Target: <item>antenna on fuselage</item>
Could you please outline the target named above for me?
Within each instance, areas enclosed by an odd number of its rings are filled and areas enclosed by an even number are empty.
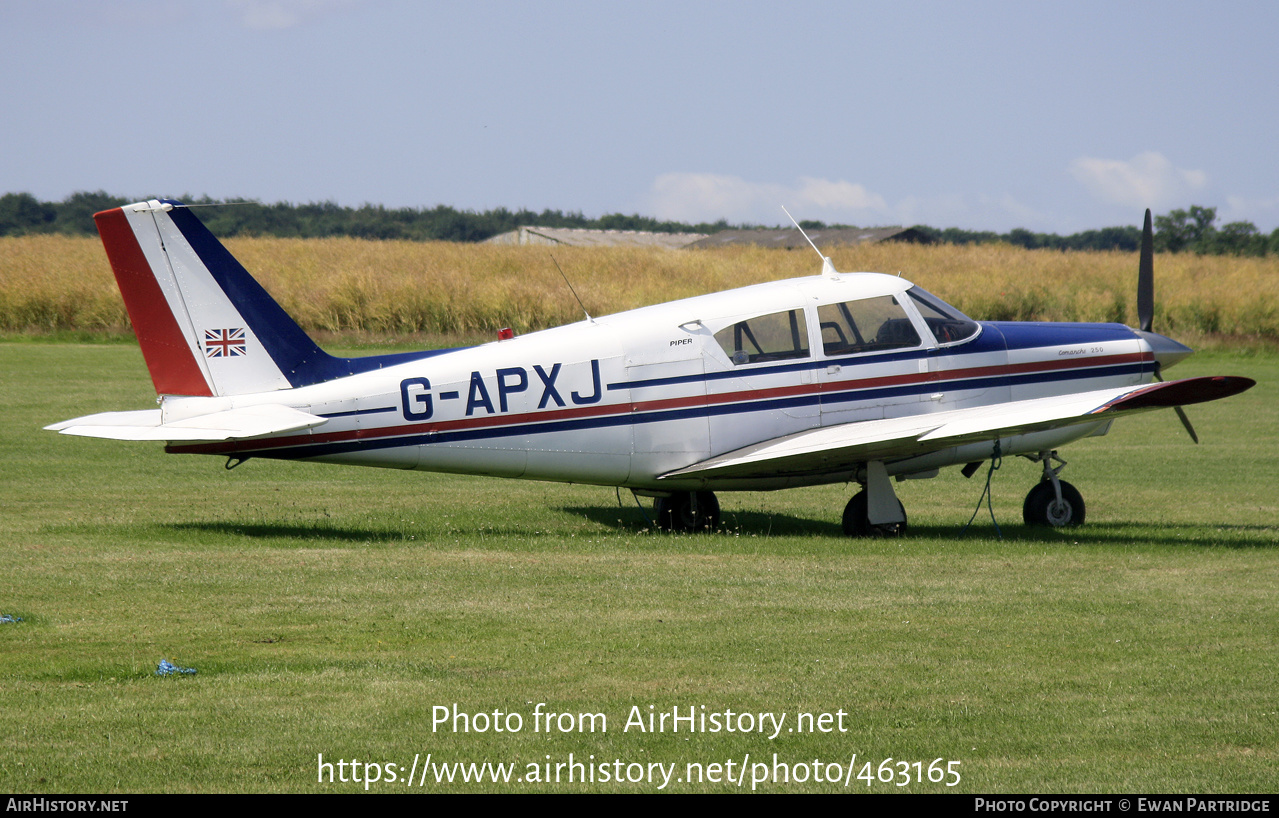
[[[548,253],[564,280],[570,291],[578,302],[588,322],[594,323],[594,321],[587,311],[583,303],[578,295],[564,272],[553,255]]]
[[[822,268],[819,275],[824,275],[831,278],[838,278],[838,274],[834,267],[829,257],[823,255],[816,245],[804,230],[784,206],[781,207],[801,234],[819,256],[822,260]]]

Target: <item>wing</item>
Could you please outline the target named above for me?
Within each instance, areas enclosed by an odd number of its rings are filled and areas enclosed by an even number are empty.
[[[101,413],[61,422],[43,428],[64,434],[124,440],[209,442],[250,438],[283,433],[318,426],[327,422],[326,418],[281,405],[261,405],[231,409],[164,423],[160,409],[138,411]]]
[[[748,446],[663,475],[660,479],[694,477],[750,478],[838,472],[853,464],[879,460],[888,461],[920,455],[968,443],[1103,421],[1127,414],[1209,401],[1237,394],[1255,385],[1249,378],[1221,376],[1188,379],[895,418],[858,422],[806,431]]]

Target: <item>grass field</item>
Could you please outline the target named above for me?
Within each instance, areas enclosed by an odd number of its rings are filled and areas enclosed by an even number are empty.
[[[25,621],[0,625],[5,707],[0,708],[0,791],[362,791],[363,784],[318,783],[318,758],[411,765],[414,760],[515,763],[517,777],[550,760],[677,765],[669,791],[732,790],[732,783],[680,783],[689,763],[805,763],[804,780],[759,785],[770,792],[839,789],[812,779],[812,760],[878,773],[880,762],[957,761],[963,792],[1274,792],[1279,786],[1279,465],[1279,356],[1201,353],[1173,374],[1241,374],[1259,381],[1253,391],[1190,411],[1204,444],[1191,445],[1172,412],[1143,415],[1066,449],[1067,477],[1085,494],[1089,525],[1069,532],[1032,532],[1019,525],[1021,500],[1039,467],[1008,460],[992,481],[1000,540],[984,508],[967,535],[959,534],[983,487],[951,470],[935,480],[900,484],[913,529],[906,540],[850,541],[839,536],[839,516],[851,490],[842,486],[767,494],[721,495],[728,532],[676,537],[651,533],[631,499],[606,489],[259,461],[225,472],[219,459],[164,455],[160,446],[63,437],[39,429],[46,423],[98,411],[147,407],[154,395],[135,345],[0,343],[3,578],[0,611]],[[632,706],[642,713],[704,707],[709,711],[784,714],[843,712],[844,733],[646,733],[623,729]],[[374,791],[655,790],[653,783],[460,783],[372,784]],[[432,732],[433,707],[455,705],[464,712],[517,712],[524,718],[521,732]],[[607,732],[534,732],[532,715],[538,702],[555,712],[606,714]],[[854,777],[851,791],[948,792],[940,783],[873,783]],[[161,658],[199,670],[194,677],[155,677]]]

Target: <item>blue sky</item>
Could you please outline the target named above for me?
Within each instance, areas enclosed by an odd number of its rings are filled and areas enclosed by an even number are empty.
[[[1060,233],[1139,222],[1145,206],[1158,213],[1195,204],[1218,207],[1220,222],[1248,220],[1267,233],[1279,226],[1279,163],[1274,157],[1279,124],[1279,2],[697,2],[437,2],[386,0],[69,0],[41,3],[0,0],[0,112],[0,192],[30,192],[47,201],[98,188],[122,196],[191,194],[295,202],[579,210],[591,217],[620,211],[681,220],[782,223],[784,204],[796,217],[864,225],[923,224],[1004,231],[1017,227]]]

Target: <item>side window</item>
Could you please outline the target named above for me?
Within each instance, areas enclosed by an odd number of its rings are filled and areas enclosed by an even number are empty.
[[[738,322],[715,333],[716,340],[735,365],[809,357],[807,328],[803,310],[796,309],[756,317]]]
[[[915,302],[925,322],[940,345],[955,343],[973,337],[979,330],[979,325],[957,310],[919,287],[913,287],[907,292]]]
[[[912,323],[901,306],[893,296],[883,296],[849,302],[820,306],[818,312],[824,355],[836,356],[920,346],[921,341]]]

